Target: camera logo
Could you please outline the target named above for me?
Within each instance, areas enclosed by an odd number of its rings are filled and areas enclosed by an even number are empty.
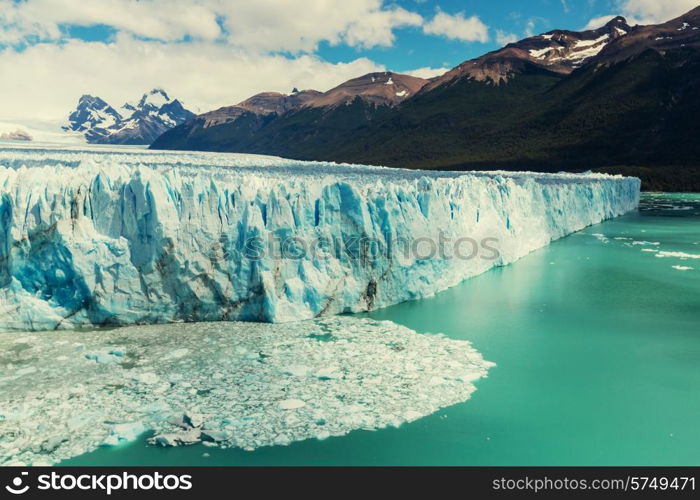
[[[21,476],[15,477],[12,481],[12,485],[6,485],[5,487],[7,491],[13,494],[18,495],[23,494],[29,490],[29,484],[22,487],[23,481],[22,476],[27,476],[29,472],[21,472]]]

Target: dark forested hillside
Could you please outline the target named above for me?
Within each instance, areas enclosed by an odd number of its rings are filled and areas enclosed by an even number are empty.
[[[355,162],[407,168],[446,169],[590,170],[622,171],[643,177],[645,188],[684,189],[698,184],[696,179],[700,164],[700,29],[700,8],[686,15],[662,25],[630,28],[619,17],[603,29],[591,32],[555,32],[519,42],[454,69],[451,77],[432,81],[401,102],[376,103],[358,96],[346,98],[342,105],[326,106],[306,105],[285,113],[262,116],[246,112],[234,121],[196,129],[184,124],[162,135],[152,148],[210,150],[270,154],[299,159]],[[575,51],[579,39],[601,40],[600,53],[583,63]],[[540,55],[561,45],[560,56]],[[554,44],[554,48],[539,49],[538,43]],[[567,67],[562,61],[569,55],[574,62]],[[621,32],[625,33],[615,37],[604,33]]]

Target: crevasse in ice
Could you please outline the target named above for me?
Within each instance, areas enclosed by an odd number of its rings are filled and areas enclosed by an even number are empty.
[[[28,148],[0,150],[0,329],[41,330],[89,325],[228,320],[279,322],[312,318],[325,314],[364,311],[430,295],[490,268],[507,264],[555,239],[636,208],[639,198],[639,179],[597,174],[549,174],[493,172],[431,172],[314,162],[302,162],[270,157],[232,154]]]

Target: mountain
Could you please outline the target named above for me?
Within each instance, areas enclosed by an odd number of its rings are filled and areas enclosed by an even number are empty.
[[[236,123],[243,133],[250,137],[257,132],[272,118],[300,108],[322,93],[312,90],[299,91],[295,89],[289,94],[274,92],[264,92],[253,96],[236,105],[224,107],[197,116],[177,128],[170,137],[169,142],[187,142],[192,137],[206,134],[206,129],[232,123]],[[158,144],[158,140],[154,144]]]
[[[109,134],[108,130],[122,120],[121,114],[103,100],[101,98],[90,95],[82,95],[79,100],[77,107],[68,117],[68,125],[64,126],[64,130],[84,133],[84,134],[89,143],[101,143]]]
[[[376,101],[355,89],[358,81],[371,84],[386,83],[369,74],[314,97],[298,108],[261,118],[244,115],[234,121],[184,133],[192,121],[170,130],[154,142],[152,148],[230,151],[278,155],[296,159],[344,161],[410,168],[437,169],[493,169],[554,171],[600,169],[641,175],[645,188],[700,189],[700,126],[696,118],[700,112],[700,8],[660,25],[630,27],[623,17],[616,17],[599,29],[577,32],[558,29],[516,42],[460,65],[431,81],[415,82],[402,100],[391,100],[387,91]],[[329,100],[329,96],[343,87],[349,92],[339,101]],[[391,76],[392,84],[399,79]]]
[[[506,82],[515,75],[525,72],[529,68],[542,68],[560,74],[567,75],[603,50],[611,42],[628,34],[632,29],[623,17],[616,17],[601,28],[579,32],[564,30],[555,30],[506,45],[502,48],[461,64],[432,81],[424,90],[430,91],[449,82],[453,83],[464,78],[480,81],[490,81],[497,84]]]
[[[98,96],[84,95],[79,99],[77,107],[69,116],[67,125],[63,127],[64,130],[83,133],[89,143],[106,144],[149,144],[166,131],[194,117],[194,113],[184,108],[181,102],[176,99],[171,99],[163,89],[154,89],[143,95],[137,104],[125,103],[118,111]]]
[[[313,123],[303,127],[306,131],[321,125],[318,120],[326,122],[337,115],[347,123],[354,109],[361,108],[359,123],[363,122],[379,108],[389,108],[394,107],[416,94],[429,80],[390,72],[368,74],[348,81],[324,93],[313,90],[294,91],[289,94],[266,92],[258,94],[236,105],[222,108],[202,114],[158,138],[152,145],[152,149],[217,149],[223,142],[230,151],[241,146],[245,142],[254,140],[261,130],[282,116],[287,116],[291,113],[303,111],[302,116],[310,116]]]
[[[700,50],[700,6],[677,18],[663,24],[647,26],[639,26],[630,32],[628,36],[616,40],[603,49],[596,60],[597,65],[621,62],[638,55],[647,50],[653,50],[660,53],[684,48]]]
[[[281,114],[302,107],[307,101],[322,93],[312,90],[305,90],[300,92],[295,89],[292,93],[286,94],[275,92],[265,92],[255,95],[248,99],[234,106],[223,107],[216,110],[199,115],[200,121],[203,128],[230,122],[247,113],[251,113],[256,115]]]
[[[333,107],[341,105],[348,105],[358,98],[364,102],[376,106],[395,106],[416,94],[416,93],[429,82],[421,78],[391,72],[371,73],[348,81],[322,94],[317,96],[307,104],[312,107]]]

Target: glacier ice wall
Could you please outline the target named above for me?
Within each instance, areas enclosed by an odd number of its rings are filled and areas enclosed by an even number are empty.
[[[507,264],[555,239],[638,207],[640,180],[596,174],[479,173],[427,172],[297,161],[249,155],[102,150],[58,150],[25,148],[0,150],[0,329],[42,330],[90,325],[150,323],[180,321],[246,320],[278,322],[311,318],[324,314],[364,311],[430,295],[490,268]],[[464,243],[458,252],[442,251],[446,240],[453,250],[456,241]],[[287,246],[284,252],[271,250],[270,242]],[[374,253],[358,251],[358,245],[372,249]],[[393,251],[401,241],[403,251]]]

